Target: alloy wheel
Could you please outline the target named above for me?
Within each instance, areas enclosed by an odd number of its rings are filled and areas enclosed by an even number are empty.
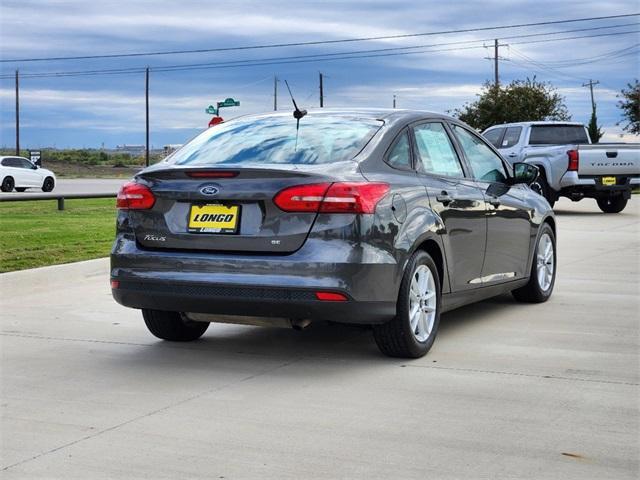
[[[426,265],[421,265],[416,268],[411,283],[409,297],[409,319],[411,329],[416,339],[420,342],[424,342],[428,339],[432,332],[436,316],[437,302],[437,291],[434,277],[430,269]]]
[[[553,280],[555,265],[554,249],[553,242],[548,233],[544,233],[540,238],[538,242],[537,253],[537,272],[538,282],[541,290],[546,291],[550,288]]]

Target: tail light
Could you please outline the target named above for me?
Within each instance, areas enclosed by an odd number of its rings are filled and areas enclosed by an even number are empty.
[[[567,150],[568,160],[568,166],[567,170],[570,171],[578,171],[579,167],[579,151],[577,150],[569,150],[568,152]]]
[[[293,186],[280,191],[274,198],[274,203],[282,210],[290,212],[352,213],[360,213],[367,214],[374,213],[376,205],[389,190],[389,185],[385,183],[361,182],[338,182],[336,183],[325,183]]]
[[[133,210],[148,209],[152,208],[155,202],[155,197],[150,189],[144,185],[133,182],[128,182],[122,186],[117,196],[116,206],[118,209],[129,210]]]

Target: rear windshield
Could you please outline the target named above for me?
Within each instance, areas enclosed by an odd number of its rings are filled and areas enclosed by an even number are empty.
[[[274,163],[279,164],[323,164],[352,159],[360,152],[382,125],[382,121],[372,119],[343,116],[309,115],[302,118],[296,136],[296,121],[292,115],[257,118],[242,118],[223,123],[210,128],[198,136],[168,158],[167,162],[179,165],[208,165],[221,164],[228,165]]]
[[[532,125],[529,141],[529,145],[552,145],[575,144],[588,144],[589,141],[584,127],[579,125]]]

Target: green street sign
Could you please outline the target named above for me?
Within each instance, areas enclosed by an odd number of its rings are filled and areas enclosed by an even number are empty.
[[[240,101],[237,101],[232,98],[226,98],[225,100],[221,102],[217,102],[217,106],[218,108],[223,107],[227,107],[240,106]]]
[[[218,115],[218,110],[213,105],[209,105],[205,110],[205,111],[207,114]]]

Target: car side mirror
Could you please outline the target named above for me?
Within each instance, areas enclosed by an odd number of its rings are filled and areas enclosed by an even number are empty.
[[[539,174],[539,170],[537,166],[522,162],[517,162],[513,164],[513,183],[518,184],[522,183],[525,184],[530,185],[537,179]]]
[[[36,164],[34,164],[32,167],[32,169],[36,170],[40,167]]]

